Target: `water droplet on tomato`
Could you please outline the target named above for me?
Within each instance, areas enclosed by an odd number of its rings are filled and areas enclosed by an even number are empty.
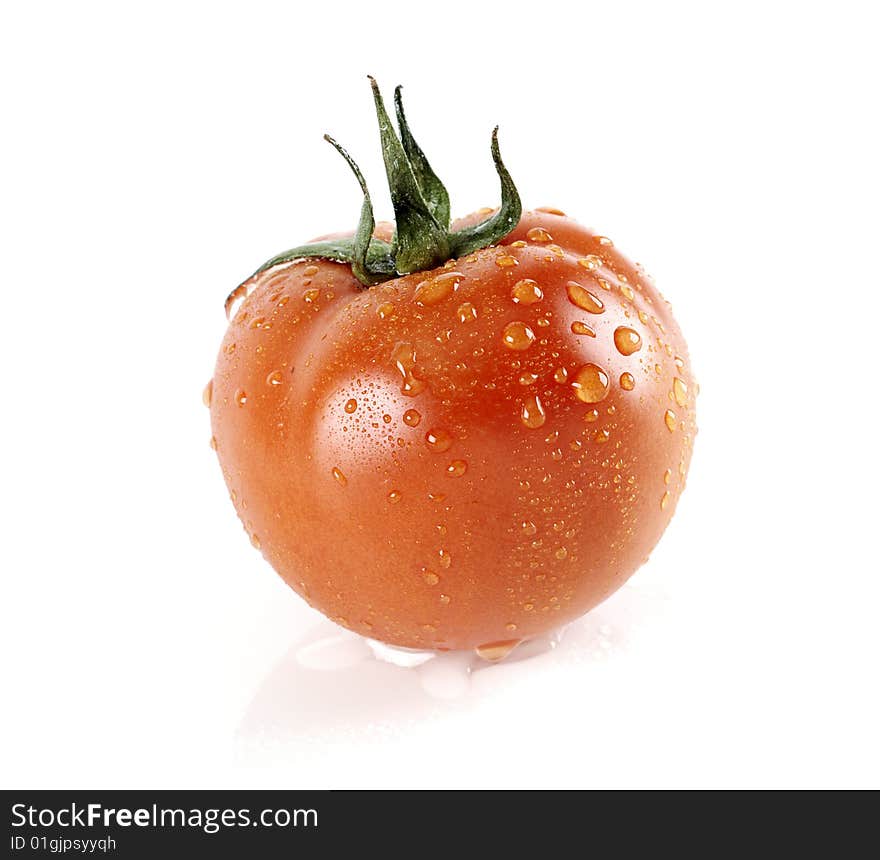
[[[415,290],[413,300],[418,304],[424,306],[433,306],[445,300],[457,290],[464,277],[460,272],[451,271],[440,274],[419,283]]]
[[[478,313],[476,308],[471,302],[465,302],[460,304],[456,311],[457,317],[460,323],[465,324],[475,321],[477,319]]]
[[[387,319],[394,313],[395,307],[391,302],[382,302],[377,308],[377,314],[381,320]]]
[[[557,368],[554,372],[553,377],[556,382],[560,384],[564,384],[568,378],[568,372],[566,368],[561,366]]]
[[[303,275],[306,277],[312,277],[319,272],[319,268],[315,265],[311,264],[306,266],[303,270]]]
[[[250,536],[250,541],[252,545],[255,549],[260,550],[261,548],[261,542],[258,536],[252,533]]]
[[[425,441],[429,449],[437,453],[441,453],[446,451],[452,446],[453,438],[449,432],[443,429],[436,428],[428,431],[425,436]]]
[[[527,231],[527,237],[531,242],[540,243],[544,243],[552,241],[552,237],[548,231],[542,227],[538,226],[532,228]]]
[[[601,245],[610,247],[614,245],[610,238],[603,236],[596,236],[596,239]]]
[[[303,291],[303,298],[306,303],[313,303],[319,298],[320,292],[317,288],[311,288]]]
[[[632,374],[625,371],[619,378],[619,383],[622,389],[629,391],[633,390],[635,386],[635,380]]]
[[[218,449],[218,443],[216,437],[212,435],[210,439],[209,445],[212,450],[217,451]]]
[[[406,396],[415,397],[425,389],[425,383],[414,376],[413,371],[416,361],[415,347],[410,343],[398,342],[392,352],[391,360],[403,377],[401,391]]]
[[[594,443],[602,444],[608,442],[610,438],[610,433],[607,429],[603,429],[596,432],[593,438]]]
[[[672,470],[667,468],[664,473],[663,479],[665,484],[668,485],[671,483],[672,475]]]
[[[403,418],[403,423],[410,427],[417,427],[421,420],[421,416],[419,412],[413,409],[404,411]]]
[[[638,351],[642,348],[642,340],[638,332],[628,327],[618,327],[614,333],[614,342],[617,349],[623,356],[628,356]]]
[[[247,393],[241,389],[237,389],[234,395],[234,399],[238,406],[244,406],[247,401]]]
[[[519,377],[519,382],[521,385],[528,386],[534,384],[539,378],[537,374],[530,372],[523,372]]]
[[[269,373],[266,378],[266,383],[270,386],[277,386],[282,384],[283,378],[281,371],[275,370]]]
[[[670,499],[670,495],[669,491],[665,491],[662,496],[660,502],[660,507],[663,511],[667,506]]]
[[[392,504],[399,502],[402,496],[401,492],[397,490],[393,490],[388,493],[387,497],[387,501]]]
[[[345,487],[347,484],[347,478],[343,472],[337,467],[333,467],[331,470],[331,474],[340,486]]]
[[[512,350],[521,351],[528,349],[535,340],[535,335],[529,326],[522,322],[516,321],[508,324],[504,329],[502,335],[502,340],[505,345]]]
[[[582,321],[576,321],[571,324],[571,332],[577,335],[594,337],[596,336],[595,331]]]
[[[593,255],[587,255],[587,256],[578,260],[578,264],[589,271],[593,271],[602,266],[603,262],[600,257]]]
[[[588,363],[579,369],[571,383],[579,400],[586,403],[594,403],[599,402],[607,396],[609,387],[609,378],[603,369],[592,363]]]
[[[452,461],[447,467],[446,471],[448,476],[453,477],[459,477],[464,475],[467,470],[467,462],[463,460],[458,459]]]
[[[518,266],[518,260],[513,256],[504,254],[497,257],[495,261],[496,266],[503,268],[508,268]]]
[[[664,417],[664,421],[667,427],[671,432],[675,431],[677,424],[677,418],[675,414],[672,410],[666,410]]]
[[[581,309],[594,314],[600,314],[604,312],[604,305],[600,299],[594,294],[575,281],[569,281],[566,286],[566,292],[571,303]]]
[[[542,404],[538,395],[530,395],[524,399],[521,409],[521,421],[528,428],[535,429],[543,426],[546,420],[546,414]]]
[[[451,556],[448,550],[441,548],[438,553],[438,562],[442,569],[449,569],[452,561]]]
[[[621,284],[620,289],[621,294],[629,301],[634,301],[634,295],[633,291],[629,286],[625,284]]]
[[[202,393],[202,401],[205,407],[210,408],[212,402],[213,388],[213,379],[211,379],[205,386]]]
[[[357,410],[358,406],[357,399],[352,398],[347,400],[344,406],[344,411],[348,414],[353,414]]]
[[[232,320],[249,294],[250,290],[246,285],[242,284],[234,289],[227,297],[224,304],[225,313],[228,320]]]
[[[687,386],[682,379],[678,377],[674,377],[673,382],[673,393],[675,401],[679,406],[684,407],[687,403],[688,391]]]
[[[511,297],[514,303],[526,305],[534,304],[540,301],[543,297],[543,292],[537,282],[531,279],[524,279],[515,283],[511,290]]]
[[[560,547],[555,551],[554,555],[558,560],[562,560],[566,559],[568,555],[568,550],[564,547]]]
[[[481,658],[489,662],[498,662],[506,657],[520,644],[520,640],[507,640],[483,644],[475,648],[475,653]]]
[[[422,567],[421,572],[422,577],[426,584],[433,586],[438,584],[441,578],[434,572],[427,568]]]

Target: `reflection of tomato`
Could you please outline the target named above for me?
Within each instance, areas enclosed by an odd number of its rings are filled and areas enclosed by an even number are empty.
[[[262,271],[238,291],[249,294],[233,317],[217,361],[211,400],[213,439],[234,504],[254,543],[290,586],[333,620],[367,636],[402,646],[457,649],[528,638],[575,618],[614,592],[647,557],[668,523],[685,480],[695,431],[693,385],[685,343],[665,301],[640,269],[629,263],[612,245],[553,209],[526,213],[503,242],[427,270],[391,279],[365,290],[348,264],[308,258]],[[453,229],[477,222],[484,214],[453,225]]]

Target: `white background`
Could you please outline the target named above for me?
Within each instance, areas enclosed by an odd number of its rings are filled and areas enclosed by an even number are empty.
[[[880,784],[878,684],[877,440],[878,212],[877,56],[872,3],[463,4],[440,4],[7,3],[0,33],[2,82],[2,531],[2,782],[6,787],[865,786]],[[353,177],[320,135],[330,131],[353,152],[370,180],[380,217],[389,217],[366,73],[386,87],[405,83],[409,118],[462,213],[497,201],[488,132],[499,122],[503,153],[527,206],[556,205],[611,237],[624,253],[645,264],[675,308],[700,379],[699,434],[688,489],[665,539],[630,584],[573,629],[552,655],[478,672],[470,695],[450,703],[426,698],[412,672],[377,663],[338,673],[311,672],[295,664],[296,647],[326,629],[249,545],[226,496],[200,398],[224,330],[223,298],[266,257],[315,235],[353,226],[360,205]]]

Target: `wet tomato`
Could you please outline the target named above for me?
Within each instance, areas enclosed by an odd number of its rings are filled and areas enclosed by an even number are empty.
[[[499,240],[421,271],[391,274],[368,288],[353,273],[355,264],[292,254],[247,280],[230,298],[231,318],[208,394],[215,447],[236,509],[255,546],[293,589],[334,621],[369,637],[412,648],[479,649],[499,655],[515,643],[572,621],[611,594],[644,562],[666,527],[684,485],[695,431],[694,386],[685,343],[666,303],[648,278],[611,244],[554,209],[520,213],[516,199],[516,227]],[[453,224],[448,235],[465,234],[488,216],[488,210]],[[373,227],[374,257],[394,238],[391,226]]]

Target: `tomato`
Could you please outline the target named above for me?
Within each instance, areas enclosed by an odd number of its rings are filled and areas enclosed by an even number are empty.
[[[315,258],[290,260],[260,271],[234,293],[241,301],[223,341],[210,390],[212,438],[233,502],[254,544],[289,585],[330,619],[365,636],[407,648],[480,649],[490,655],[573,620],[614,592],[645,561],[670,520],[685,482],[695,433],[694,386],[686,345],[668,305],[647,276],[606,240],[552,208],[523,213],[514,230],[488,247],[365,288],[348,263]],[[452,225],[452,234],[485,220],[486,210]],[[370,234],[390,242],[393,228],[382,224]]]

